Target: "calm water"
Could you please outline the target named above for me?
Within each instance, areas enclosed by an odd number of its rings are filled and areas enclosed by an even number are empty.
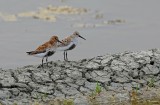
[[[20,0],[0,0],[0,12],[12,14],[28,11],[36,11],[40,7],[46,7],[49,5],[54,5],[56,6],[65,5],[82,8],[86,8],[90,11],[83,15],[57,15],[57,22],[50,22],[28,18],[20,18],[15,22],[6,22],[0,19],[0,43],[1,47],[0,52],[0,68],[15,68],[21,66],[32,64],[40,64],[42,59],[34,57],[27,56],[26,51],[34,50],[37,46],[48,40],[54,34],[58,35],[61,39],[76,30],[80,32],[81,35],[87,39],[86,41],[79,39],[79,45],[74,50],[69,52],[68,56],[70,60],[76,60],[80,59],[93,57],[99,55],[103,55],[107,53],[113,53],[122,52],[127,50],[134,51],[141,50],[145,50],[153,48],[160,48],[160,12],[159,14],[160,6],[159,7],[160,1],[156,0],[93,0],[65,0],[62,2],[59,0],[28,0],[24,1]],[[125,23],[119,24],[109,24],[102,26],[94,28],[90,25],[95,24],[99,24],[109,20],[114,20],[119,19],[125,20]],[[62,52],[60,52],[49,58],[49,60],[63,60]],[[90,24],[88,28],[72,27],[74,25],[78,23],[85,23]],[[97,13],[103,14],[103,17],[99,19],[94,18]]]

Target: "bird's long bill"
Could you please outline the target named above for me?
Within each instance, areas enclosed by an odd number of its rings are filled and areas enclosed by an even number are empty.
[[[63,45],[64,43],[58,40],[58,42],[62,43]]]
[[[85,40],[87,40],[85,38],[79,35],[79,37]]]

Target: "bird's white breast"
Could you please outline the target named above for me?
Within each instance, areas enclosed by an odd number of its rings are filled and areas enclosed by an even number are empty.
[[[49,51],[47,51],[43,53],[36,54],[33,56],[43,58],[48,52]]]

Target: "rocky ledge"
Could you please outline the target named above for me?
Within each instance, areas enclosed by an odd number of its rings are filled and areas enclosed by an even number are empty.
[[[46,104],[48,100],[58,98],[56,97],[63,98],[72,98],[75,104],[79,105],[81,103],[86,103],[85,100],[82,100],[85,96],[91,93],[95,90],[96,84],[98,82],[104,91],[117,91],[126,90],[130,91],[135,87],[141,88],[140,89],[149,85],[150,81],[153,82],[156,87],[160,86],[160,49],[152,49],[152,50],[137,52],[127,52],[115,54],[107,54],[103,56],[99,56],[89,59],[84,59],[77,61],[63,61],[49,62],[49,67],[39,68],[36,66],[31,65],[20,68],[6,70],[0,69],[0,102],[5,105],[13,105],[14,101],[20,105],[28,105],[32,102],[36,100],[45,102]]]

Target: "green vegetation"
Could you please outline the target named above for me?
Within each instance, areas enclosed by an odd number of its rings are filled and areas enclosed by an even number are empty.
[[[91,95],[88,96],[92,99],[93,99],[98,95],[99,95],[102,90],[100,85],[97,81],[95,89],[91,94]]]
[[[74,105],[74,104],[73,100],[69,99],[65,99],[64,101],[63,99],[63,105]]]
[[[151,78],[149,82],[148,80],[148,86],[151,87],[155,87],[155,82],[154,78]]]
[[[100,94],[101,90],[102,92],[101,87],[97,81],[95,92],[96,94]]]

